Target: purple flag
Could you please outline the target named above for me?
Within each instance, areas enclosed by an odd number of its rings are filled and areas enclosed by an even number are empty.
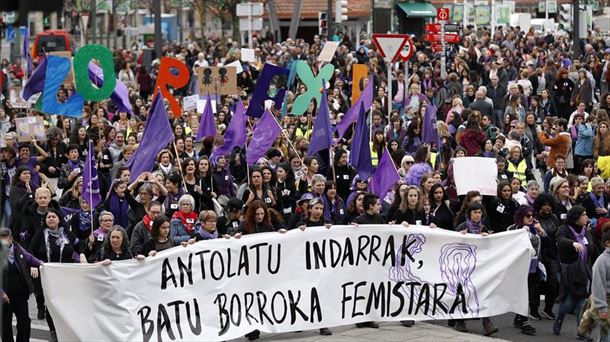
[[[84,167],[83,179],[82,192],[83,200],[89,204],[93,208],[97,207],[101,203],[101,198],[99,182],[97,170],[95,163],[95,159],[94,154],[92,147],[92,143],[90,140],[89,145],[89,149],[86,161]]]
[[[247,153],[247,161],[248,165],[253,165],[262,157],[263,157],[268,150],[272,145],[277,137],[281,132],[281,128],[271,113],[267,109],[254,129],[253,134],[247,148],[246,155]]]
[[[320,110],[315,118],[312,135],[310,140],[311,142],[309,147],[308,154],[311,155],[321,150],[328,149],[332,146],[332,140],[333,134],[331,128],[327,98],[325,87],[323,86],[322,96],[321,97]]]
[[[133,115],[132,107],[129,99],[129,93],[127,88],[124,83],[117,79],[115,87],[110,97],[113,103],[118,107],[118,111],[126,112]],[[89,70],[89,77],[92,82],[100,87],[103,85],[103,72],[101,68],[97,65],[90,61],[88,66]]]
[[[365,88],[358,99],[351,107],[344,116],[340,123],[336,124],[336,129],[338,133],[338,139],[341,139],[352,123],[358,120],[358,112],[361,105],[364,105],[365,112],[371,107],[373,99],[373,89],[374,83],[371,77],[369,80]]]
[[[373,174],[373,170],[370,146],[370,142],[369,129],[366,120],[366,115],[363,103],[360,103],[360,111],[354,134],[352,138],[352,145],[349,158],[350,164],[356,169],[360,179],[366,180]]]
[[[31,96],[37,93],[41,93],[43,90],[46,76],[47,62],[47,58],[43,55],[41,61],[36,68],[26,83],[23,90],[23,96],[24,100],[28,100]]]
[[[167,144],[174,140],[174,136],[168,118],[161,92],[157,92],[147,118],[143,135],[138,148],[134,154],[125,165],[131,169],[131,181],[133,182],[138,176],[144,172],[148,172],[152,170],[158,153],[167,146]]]
[[[198,142],[209,136],[216,136],[216,128],[214,120],[214,116],[211,103],[211,99],[208,93],[206,102],[202,116],[199,124],[195,142],[196,141]]]
[[[386,146],[384,150],[383,154],[372,178],[372,188],[373,192],[383,199],[385,196],[391,189],[400,179],[400,177],[392,159],[389,151]]]
[[[218,156],[229,155],[232,151],[234,147],[238,147],[242,148],[246,142],[246,130],[247,118],[245,114],[244,106],[240,98],[236,106],[235,112],[224,135],[224,144],[213,151],[212,156]]]
[[[422,139],[424,143],[432,143],[439,144],[439,137],[437,127],[437,115],[436,117],[437,108],[432,104],[428,104],[426,108],[422,126]]]

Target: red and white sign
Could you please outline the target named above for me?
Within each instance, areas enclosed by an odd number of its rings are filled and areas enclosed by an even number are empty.
[[[454,33],[445,33],[445,42],[451,44],[457,43],[460,41],[460,37],[458,34]],[[436,42],[440,43],[442,42],[441,38],[441,34],[426,34],[424,38],[426,41],[431,42]]]
[[[409,36],[405,34],[373,34],[372,39],[385,61],[389,63],[395,62],[399,59],[403,60],[407,60],[412,56],[415,51],[414,46]],[[407,44],[408,49],[404,49]]]
[[[450,9],[448,8],[437,8],[437,17],[436,17],[438,21],[448,21],[449,19],[450,13]]]

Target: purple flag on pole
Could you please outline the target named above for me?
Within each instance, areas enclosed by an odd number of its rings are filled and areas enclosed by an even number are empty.
[[[90,141],[89,145],[89,149],[86,161],[84,167],[83,177],[82,194],[83,200],[89,204],[93,208],[97,207],[101,203],[101,198],[99,182],[97,170],[95,163],[95,159],[94,154],[92,147],[92,143]]]
[[[129,100],[129,93],[127,88],[124,83],[117,79],[115,87],[110,97],[113,103],[118,107],[118,111],[121,112],[121,111],[133,114],[132,108],[131,104]],[[90,61],[88,66],[89,70],[89,77],[92,82],[100,87],[103,85],[103,72],[101,68],[97,65]]]
[[[437,114],[436,116],[437,108],[432,104],[428,104],[426,108],[422,126],[422,139],[424,143],[432,143],[439,144],[439,137],[437,127]]]
[[[372,188],[373,192],[383,199],[385,196],[391,189],[400,179],[400,177],[392,159],[389,151],[386,146],[384,150],[383,154],[372,178]]]
[[[329,113],[326,91],[323,85],[322,97],[321,97],[320,110],[315,118],[312,135],[310,141],[311,141],[308,152],[308,155],[312,155],[321,150],[328,149],[332,146],[332,141],[333,135],[330,122]]]
[[[235,112],[224,135],[224,144],[213,151],[212,156],[222,156],[230,154],[234,147],[242,147],[245,145],[247,132],[246,131],[247,118],[245,114],[244,106],[240,98],[236,106]]]
[[[214,116],[210,97],[208,93],[207,97],[206,102],[202,116],[199,124],[198,129],[196,136],[196,141],[198,142],[209,136],[216,136],[216,128],[214,120]]]
[[[253,134],[247,148],[246,155],[247,153],[247,161],[248,165],[253,165],[262,157],[263,157],[268,150],[272,145],[277,137],[281,132],[281,128],[267,108],[254,130]]]
[[[23,92],[23,96],[24,100],[28,100],[31,96],[37,93],[41,93],[43,91],[46,75],[47,64],[47,60],[46,56],[43,56],[40,62],[27,81],[24,87]]]
[[[350,164],[356,169],[360,179],[367,180],[373,173],[372,159],[371,157],[369,129],[366,120],[366,115],[363,103],[360,103],[360,111],[356,125],[356,128],[352,140],[352,146],[349,158]]]
[[[373,89],[374,83],[372,79],[369,79],[368,83],[358,99],[347,112],[343,118],[340,123],[337,124],[336,129],[338,133],[338,139],[341,139],[352,123],[358,120],[358,114],[362,103],[364,106],[364,110],[367,111],[371,107],[373,99]]]
[[[148,172],[152,170],[158,153],[167,146],[167,144],[174,140],[174,136],[168,118],[161,92],[157,92],[150,110],[146,123],[142,139],[137,150],[125,165],[131,169],[131,181],[133,182],[138,176],[144,172]]]

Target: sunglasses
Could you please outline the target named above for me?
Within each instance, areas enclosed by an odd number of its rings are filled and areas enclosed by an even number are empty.
[[[407,161],[406,163],[409,165],[413,165],[414,163],[414,161]]]
[[[533,214],[529,214],[525,215],[525,218],[532,218],[533,216]]]

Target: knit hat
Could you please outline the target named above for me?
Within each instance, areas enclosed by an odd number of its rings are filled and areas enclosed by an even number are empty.
[[[552,178],[550,182],[551,193],[554,194],[559,188],[562,183],[568,181],[564,178],[559,176],[556,176]]]
[[[305,201],[309,202],[314,197],[312,193],[304,193],[297,202],[297,205],[300,205]]]

